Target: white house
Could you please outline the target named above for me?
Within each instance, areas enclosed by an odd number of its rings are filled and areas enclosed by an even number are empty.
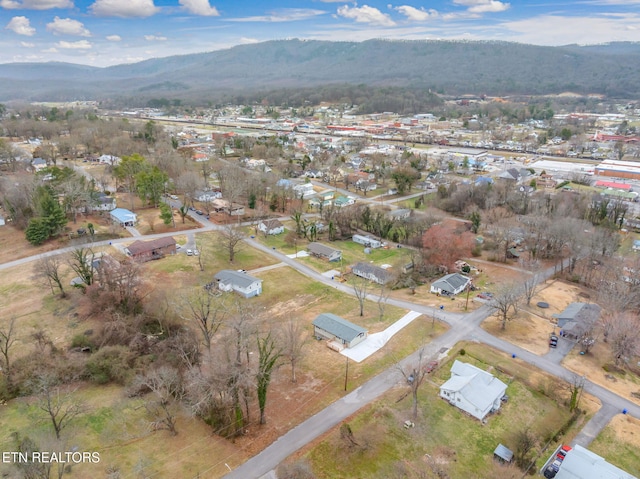
[[[119,164],[121,160],[121,158],[113,155],[102,154],[98,159],[99,163],[114,166]]]
[[[279,220],[275,219],[267,220],[261,222],[258,226],[258,230],[267,235],[277,235],[283,233],[285,229],[283,224]]]
[[[466,287],[471,283],[471,279],[468,277],[458,273],[452,273],[445,276],[432,283],[430,290],[433,293],[451,295],[455,295],[465,290]]]
[[[220,270],[214,277],[214,279],[217,283],[217,287],[222,291],[228,292],[233,291],[247,298],[259,295],[262,291],[262,280],[251,276],[240,271],[228,270]]]
[[[200,191],[195,193],[195,197],[196,201],[203,202],[212,202],[217,199],[221,199],[223,194],[219,191]]]
[[[451,404],[461,409],[477,419],[482,420],[490,413],[498,410],[501,405],[501,400],[507,390],[507,385],[489,373],[473,365],[455,360],[451,370],[451,378],[440,387],[440,397],[446,399]]]
[[[99,193],[96,197],[92,202],[91,209],[99,211],[111,211],[117,208],[116,201],[115,196],[111,195],[107,195],[103,193]]]
[[[299,184],[294,186],[293,188],[296,198],[307,198],[315,194],[315,192],[313,188],[313,184],[309,183]]]

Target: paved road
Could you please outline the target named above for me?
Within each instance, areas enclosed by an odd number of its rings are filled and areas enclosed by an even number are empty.
[[[372,379],[280,438],[261,453],[252,458],[224,477],[245,479],[258,478],[267,474],[283,460],[301,447],[377,398],[398,383],[401,379],[395,366]],[[402,300],[390,298],[388,303],[434,317],[449,324],[451,329],[424,347],[428,357],[435,356],[441,348],[450,348],[462,339],[476,340],[511,354],[559,378],[571,382],[575,374],[560,366],[560,354],[539,356],[495,337],[478,327],[494,310],[489,304],[467,314],[452,313]],[[591,441],[616,413],[625,410],[634,417],[640,418],[640,406],[592,382],[585,380],[585,391],[599,398],[604,408],[585,426],[584,435],[576,437],[576,441]],[[248,244],[271,255],[309,277],[330,287],[334,287],[347,294],[354,295],[351,285],[334,281],[291,258],[250,238],[245,238]],[[25,264],[43,257],[71,252],[80,245],[69,247],[24,258],[0,265],[1,270]],[[203,224],[196,232],[212,231],[221,228],[190,211],[191,215]],[[95,247],[132,242],[131,237],[81,245]],[[401,365],[415,363],[418,356],[417,352],[402,360]],[[144,236],[147,240],[174,235],[174,232]],[[551,277],[556,271],[556,266],[542,272],[542,278]],[[368,299],[377,300],[376,295],[370,294]]]

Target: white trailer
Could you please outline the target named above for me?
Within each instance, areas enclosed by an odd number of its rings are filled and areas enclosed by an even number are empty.
[[[382,243],[379,241],[370,237],[361,235],[353,235],[352,240],[353,241],[366,247],[373,248],[378,248],[382,247]]]

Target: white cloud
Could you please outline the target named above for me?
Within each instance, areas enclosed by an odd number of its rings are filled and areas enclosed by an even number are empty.
[[[621,18],[590,16],[578,17],[547,15],[539,16],[521,20],[505,22],[498,26],[508,31],[504,35],[506,40],[541,45],[592,44],[615,41],[637,41],[638,30],[640,30],[640,15],[628,14]]]
[[[269,12],[265,15],[228,19],[229,21],[242,22],[274,22],[272,23],[282,22],[299,21],[304,20],[328,13],[326,11],[311,9],[289,8],[291,9],[281,9]]]
[[[65,49],[84,50],[91,49],[92,45],[89,41],[85,40],[80,40],[75,42],[61,41],[56,43],[57,48]]]
[[[43,52],[41,53],[57,53],[59,52],[56,48],[52,47],[49,48],[41,51]]]
[[[151,16],[159,12],[159,8],[154,5],[153,0],[96,0],[89,8],[95,16],[110,17],[131,18],[136,17],[143,18]]]
[[[22,0],[24,1],[16,0],[0,0],[0,7],[7,9],[21,9],[44,10],[56,8],[73,8],[74,5],[72,1],[68,0]]]
[[[83,36],[87,37],[91,36],[90,31],[84,27],[84,24],[76,20],[70,18],[62,19],[56,16],[53,22],[47,24],[46,29],[56,35],[68,35]]]
[[[405,5],[404,6],[400,6],[393,8],[397,11],[406,16],[408,20],[413,21],[425,21],[431,18],[438,16],[438,11],[431,9],[427,11],[423,8],[418,9],[414,7]]]
[[[21,16],[16,16],[11,19],[5,28],[12,31],[17,34],[27,36],[32,36],[36,33],[36,29],[30,26],[30,21],[27,17]]]
[[[252,38],[245,37],[241,37],[238,41],[242,44],[252,44],[259,43],[260,41],[260,40]]]
[[[144,38],[148,41],[166,41],[167,39],[168,38],[163,36],[149,35],[145,35]]]
[[[394,26],[395,22],[388,15],[383,13],[376,8],[365,5],[361,7],[354,6],[350,8],[347,4],[343,6],[338,8],[336,15],[355,20],[358,23],[365,23],[373,25],[390,26]]]
[[[218,11],[215,6],[211,6],[208,0],[179,0],[180,5],[184,6],[184,9],[193,14],[203,16],[218,16],[220,15]]]
[[[453,0],[453,3],[457,5],[468,7],[468,12],[476,14],[485,13],[499,12],[504,11],[510,8],[510,3],[506,3],[496,0]]]
[[[34,43],[26,42],[22,41],[21,43],[20,41],[21,46],[28,48],[31,48],[35,46],[35,44]]]
[[[109,35],[105,38],[109,41],[114,42],[118,42],[122,40],[121,36],[117,35]]]

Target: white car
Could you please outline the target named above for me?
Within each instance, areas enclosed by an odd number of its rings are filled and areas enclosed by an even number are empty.
[[[173,200],[177,200],[179,199],[178,196],[174,195],[170,195],[170,198]]]
[[[193,255],[195,256],[199,256],[199,252],[196,248],[196,250],[193,250]]]
[[[191,249],[187,249],[186,252],[187,256],[192,256],[194,254],[192,250]]]

